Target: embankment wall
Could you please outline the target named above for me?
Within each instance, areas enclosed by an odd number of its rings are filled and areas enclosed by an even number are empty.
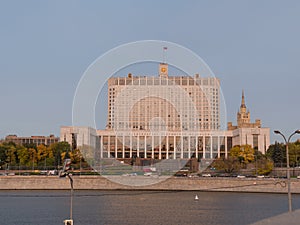
[[[211,177],[205,178],[186,178],[170,177],[172,178],[160,177],[156,178],[139,176],[133,177],[119,177],[118,179],[114,178],[118,182],[112,182],[111,179],[99,176],[73,176],[74,190],[179,190],[215,191],[238,192],[248,192],[281,193],[287,193],[287,179],[270,179],[246,178],[242,179],[238,178],[215,178]],[[70,183],[68,178],[60,178],[53,176],[4,176],[0,178],[0,190],[63,190],[70,189]],[[291,189],[292,193],[300,193],[300,180],[295,179],[291,179]],[[133,185],[124,185],[124,183],[131,183],[127,180],[131,180]]]

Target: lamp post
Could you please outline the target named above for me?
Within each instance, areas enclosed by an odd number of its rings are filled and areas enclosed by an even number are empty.
[[[286,144],[286,151],[287,169],[287,173],[288,189],[288,198],[289,212],[292,212],[292,204],[291,187],[290,170],[289,161],[289,156],[288,147],[290,139],[296,134],[300,134],[300,130],[297,130],[289,136],[288,140],[279,130],[275,130],[274,133],[277,134],[281,135],[283,137]]]

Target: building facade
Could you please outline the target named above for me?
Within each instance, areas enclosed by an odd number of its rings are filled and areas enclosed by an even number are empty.
[[[227,157],[230,149],[235,145],[249,144],[264,153],[269,145],[269,128],[261,128],[261,123],[259,119],[254,123],[250,123],[250,113],[246,107],[244,94],[243,92],[240,110],[237,115],[237,127],[228,122],[228,130],[220,130],[220,80],[212,77],[202,77],[197,74],[192,77],[186,76],[168,76],[168,64],[160,63],[158,76],[147,77],[143,76],[133,76],[129,73],[127,77],[115,77],[108,80],[108,114],[106,130],[89,130],[85,127],[81,133],[73,127],[61,127],[61,140],[67,141],[74,146],[79,144],[81,139],[88,139],[87,135],[98,136],[96,141],[99,145],[98,157],[105,158],[128,159],[132,158],[153,159],[212,159],[218,157]]]
[[[261,125],[261,121],[260,119],[256,119],[254,123],[251,123],[250,117],[250,113],[247,108],[245,102],[244,90],[242,94],[242,99],[240,108],[237,114],[237,125],[233,127],[232,122],[228,122],[228,131],[232,131],[232,140],[233,146],[238,145],[243,145],[247,144],[251,145],[254,149],[258,150],[264,154],[265,154],[270,144],[270,129],[268,128],[262,128]]]
[[[10,135],[6,136],[5,141],[6,142],[13,142],[20,145],[31,144],[39,145],[41,144],[49,146],[50,145],[54,143],[56,143],[60,141],[60,138],[55,136],[51,134],[52,135],[46,136],[37,136],[23,137],[19,137],[16,135]]]
[[[159,76],[133,76],[129,73],[127,77],[115,77],[108,79],[108,108],[107,129],[122,130],[141,130],[148,131],[156,128],[159,130],[165,129],[169,131],[194,130],[219,130],[220,126],[220,84],[219,79],[212,77],[200,77],[198,73],[194,77],[186,76],[168,76],[168,65],[162,62],[159,66]]]

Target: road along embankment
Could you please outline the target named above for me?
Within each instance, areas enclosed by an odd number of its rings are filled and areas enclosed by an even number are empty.
[[[287,193],[287,179],[277,179],[265,178],[261,179],[255,178],[217,178],[211,177],[205,178],[165,177],[156,177],[136,176],[130,177],[114,176],[113,179],[111,177],[93,176],[73,176],[74,186],[74,190],[166,190],[185,190],[235,192],[247,192],[280,193]],[[68,178],[59,178],[55,176],[4,176],[0,178],[0,190],[65,190],[70,189],[70,183]],[[300,193],[300,180],[295,179],[291,179],[291,189],[292,193]],[[124,185],[124,184],[132,183],[132,185]],[[110,180],[118,181],[114,182]]]

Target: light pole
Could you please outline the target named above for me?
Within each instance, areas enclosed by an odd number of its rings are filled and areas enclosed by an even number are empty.
[[[292,204],[291,187],[290,171],[289,160],[289,155],[288,148],[289,142],[292,136],[296,134],[300,134],[300,130],[297,130],[289,136],[288,140],[279,130],[275,130],[274,133],[277,134],[281,135],[284,139],[286,144],[286,151],[287,169],[287,173],[288,189],[288,198],[289,212],[292,212]]]

